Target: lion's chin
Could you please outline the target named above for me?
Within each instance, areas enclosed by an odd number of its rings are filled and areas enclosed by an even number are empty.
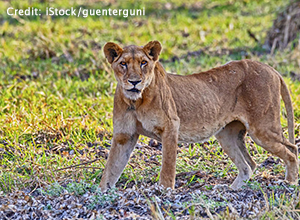
[[[139,90],[135,88],[134,89],[126,90],[125,89],[124,93],[127,98],[132,100],[136,100],[142,97],[142,91]]]

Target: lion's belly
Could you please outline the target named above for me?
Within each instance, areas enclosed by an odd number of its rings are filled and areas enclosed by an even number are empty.
[[[203,117],[203,114],[194,115],[185,115],[188,116],[184,118],[178,117],[180,118],[180,122],[178,134],[178,143],[189,143],[204,142],[212,136],[218,133],[222,128],[226,126],[227,123],[233,120],[233,117]],[[137,132],[142,135],[144,135],[148,137],[153,138],[159,141],[162,141],[162,135],[165,129],[163,123],[164,119],[161,115],[157,114],[158,115],[152,114],[153,115],[145,114],[141,114],[137,111]]]
[[[186,126],[185,124],[181,124],[179,128],[178,138],[178,142],[181,143],[190,143],[203,142],[207,140],[212,136],[218,133],[226,124],[225,122],[221,123],[216,123],[213,127],[212,125],[208,126],[193,126],[190,124]],[[161,137],[161,133],[157,131],[156,126],[159,127],[159,123],[155,126],[148,123],[144,123],[138,122],[137,127],[138,133],[157,140],[162,142]]]
[[[188,129],[184,127],[181,126],[179,129],[178,140],[179,143],[188,143],[203,142],[207,140],[212,136],[218,133],[226,125],[219,125],[221,124],[208,128],[204,126],[199,126],[196,128],[192,129]]]

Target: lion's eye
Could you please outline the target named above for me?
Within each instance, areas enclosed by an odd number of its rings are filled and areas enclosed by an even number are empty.
[[[143,60],[141,63],[141,66],[143,66],[147,64],[147,61]]]
[[[119,63],[121,64],[120,65],[124,67],[126,67],[126,63],[123,61]]]

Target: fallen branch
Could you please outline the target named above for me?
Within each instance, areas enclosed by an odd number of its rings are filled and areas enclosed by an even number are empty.
[[[70,166],[54,170],[55,172],[58,171],[64,170],[72,168],[76,168],[80,167],[81,168],[85,168],[80,166],[82,166],[88,164],[90,164],[96,161],[101,159],[102,158],[97,158],[91,161],[86,162],[75,165]],[[95,169],[97,169],[96,167]]]
[[[183,176],[192,176],[197,174],[201,174],[197,176],[204,176],[203,172],[202,174],[201,171],[192,171],[190,172],[183,172],[176,174],[176,176],[177,178]]]

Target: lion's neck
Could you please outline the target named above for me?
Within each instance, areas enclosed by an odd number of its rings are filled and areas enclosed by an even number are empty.
[[[164,68],[160,62],[159,61],[156,63],[155,70],[154,68],[155,75],[165,77],[166,73],[166,72]]]
[[[157,62],[155,66],[154,71],[153,77],[149,86],[146,88],[145,89],[142,96],[144,97],[148,97],[151,95],[148,93],[158,93],[159,91],[158,87],[159,88],[161,88],[161,87],[165,82],[166,73],[161,63],[159,62]],[[151,94],[152,97],[155,94]]]

